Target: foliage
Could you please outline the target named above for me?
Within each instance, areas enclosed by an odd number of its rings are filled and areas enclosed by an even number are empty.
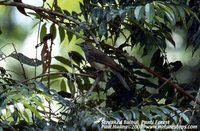
[[[27,16],[34,16],[36,20],[41,20],[38,24],[40,29],[40,43],[36,44],[36,49],[42,46],[41,55],[41,60],[28,58],[27,56],[16,51],[5,58],[11,57],[19,61],[22,69],[24,64],[38,68],[42,66],[41,74],[30,79],[26,79],[25,70],[23,74],[25,80],[22,81],[13,79],[11,75],[2,67],[0,68],[1,74],[0,84],[1,88],[1,128],[7,129],[11,127],[14,129],[39,130],[46,130],[50,129],[59,130],[101,130],[106,124],[102,121],[110,121],[114,120],[119,121],[126,120],[141,121],[170,121],[170,124],[189,124],[193,118],[191,111],[185,112],[185,108],[191,109],[200,103],[194,96],[198,96],[198,86],[193,88],[187,88],[188,84],[177,83],[174,73],[182,67],[181,61],[168,62],[166,51],[166,40],[170,42],[175,48],[177,46],[172,37],[172,31],[177,25],[189,30],[189,34],[193,47],[193,54],[199,47],[199,30],[191,30],[196,26],[199,21],[199,12],[194,9],[195,5],[188,4],[173,0],[164,1],[114,0],[83,0],[80,4],[81,12],[69,12],[60,8],[57,0],[54,0],[52,4],[47,7],[43,6],[42,8],[24,4],[20,1],[11,2],[9,1],[1,2],[0,5],[5,5],[16,6],[21,13]],[[93,91],[92,88],[98,77],[98,72],[89,65],[82,53],[75,50],[68,52],[68,57],[62,56],[52,56],[53,46],[56,38],[60,37],[60,44],[66,42],[66,35],[69,45],[75,35],[80,41],[93,43],[106,54],[114,59],[123,69],[121,73],[130,87],[130,91],[124,88],[116,76],[109,72],[105,72]],[[133,56],[133,49],[140,47],[141,56],[152,55],[149,65],[146,65]],[[55,101],[61,108],[54,112],[51,105]],[[59,87],[59,92],[52,88],[55,82]],[[33,12],[26,12],[25,8],[33,10]],[[42,104],[46,102],[50,105],[47,107]],[[52,64],[53,58],[58,62]],[[199,85],[199,81],[196,81],[196,85]],[[132,50],[127,53],[127,49]],[[44,0],[44,5],[47,4]],[[198,113],[198,111],[193,112]]]

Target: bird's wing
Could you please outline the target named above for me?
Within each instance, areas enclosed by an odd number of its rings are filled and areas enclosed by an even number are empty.
[[[127,83],[124,78],[120,73],[115,70],[111,70],[113,69],[110,70],[114,73],[113,74],[117,75],[118,78],[123,85],[127,90],[131,90],[130,89]]]
[[[116,70],[119,70],[119,66],[113,59],[102,52],[102,51],[95,49],[95,51],[91,52],[93,54],[89,54],[88,59],[92,61],[91,62],[93,61],[98,62],[105,65],[110,67]]]

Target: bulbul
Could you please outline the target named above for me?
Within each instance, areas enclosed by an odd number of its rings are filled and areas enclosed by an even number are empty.
[[[93,67],[99,71],[99,70],[102,71],[107,71],[111,72],[118,77],[118,78],[123,85],[126,89],[130,90],[130,89],[124,78],[120,73],[121,70],[119,65],[110,57],[105,54],[101,51],[95,48],[92,44],[88,42],[89,43],[84,42],[86,43],[76,44],[81,47],[85,54],[87,60],[90,64]]]

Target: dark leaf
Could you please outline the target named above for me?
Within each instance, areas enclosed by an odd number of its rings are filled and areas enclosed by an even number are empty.
[[[130,112],[130,111],[126,109],[127,110],[123,109],[121,111],[124,116],[126,120],[132,120],[132,112]]]
[[[180,18],[182,21],[183,25],[185,28],[186,30],[187,26],[186,21],[186,16],[184,8],[182,7],[177,6],[177,8],[179,12]]]
[[[106,22],[102,21],[99,27],[99,35],[102,36],[106,34],[107,32],[107,26]]]
[[[92,21],[94,24],[95,25],[99,24],[98,23],[98,15],[97,15],[99,11],[102,11],[100,9],[96,7],[96,8],[93,9],[91,16]]]
[[[2,33],[1,27],[0,26],[0,36]]]
[[[145,6],[145,14],[146,20],[148,23],[152,23],[154,19],[155,13],[154,7],[153,3],[147,3]]]
[[[141,78],[137,78],[138,81],[135,83],[142,85],[143,85],[147,87],[158,88],[158,85],[155,84],[146,79]]]
[[[60,27],[58,28],[60,37],[60,42],[61,44],[64,40],[66,35],[65,33],[65,30],[62,28]]]
[[[136,9],[133,8],[129,8],[128,11],[128,18],[130,21],[134,21],[135,19],[134,10]]]
[[[6,74],[6,70],[2,67],[0,67],[0,71],[2,76]]]
[[[153,117],[151,113],[150,112],[150,108],[144,108],[142,109],[141,110],[142,114],[149,120],[151,121]]]
[[[167,116],[168,115],[166,115],[160,110],[159,109],[157,106],[151,106],[151,110],[150,108],[151,112],[152,112],[159,116],[160,116],[160,119],[161,117],[164,121]]]
[[[40,35],[40,41],[43,42],[43,39],[47,33],[46,23],[44,23],[41,28]]]
[[[64,14],[68,16],[70,16],[70,12],[67,10],[63,10]]]
[[[68,80],[67,84],[68,84],[69,89],[72,94],[75,94],[75,86],[73,81],[69,80]]]
[[[72,98],[72,94],[64,91],[59,91],[58,94],[63,97],[66,98]]]
[[[124,50],[122,49],[126,47],[131,45],[125,43],[123,44],[122,44],[117,48],[120,50]]]
[[[168,41],[169,41],[175,48],[176,44],[173,38],[172,39],[172,35],[169,33],[165,33],[165,36]]]
[[[159,61],[160,57],[161,53],[160,55],[160,50],[158,49],[153,55],[151,59],[151,62],[150,67],[151,67],[155,66],[158,61]]]
[[[35,84],[37,89],[38,89],[43,92],[47,92],[48,89],[46,87],[42,82],[37,81],[33,81]]]
[[[72,51],[68,53],[70,54],[69,55],[76,64],[79,65],[83,62],[81,61],[84,60],[83,56],[81,56],[78,52]]]
[[[85,20],[88,21],[88,16],[86,12],[86,9],[82,3],[80,1],[80,8],[82,13]]]
[[[139,70],[135,70],[137,71],[134,71],[134,73],[140,76],[145,77],[151,77],[151,75],[143,72]]]
[[[28,16],[23,7],[17,7],[18,11],[25,15],[26,16]],[[20,0],[14,0],[14,2],[17,2],[22,4],[22,1]]]
[[[65,65],[69,66],[70,68],[72,66],[72,62],[68,59],[65,58],[61,56],[55,56],[54,58],[58,61]]]
[[[62,71],[68,72],[68,70],[63,66],[55,64],[51,65],[50,67],[57,70]]]
[[[35,19],[40,19],[40,15],[34,12],[27,12],[30,16],[34,16]],[[37,23],[36,24],[37,26]]]
[[[138,120],[140,118],[140,114],[139,110],[133,110],[131,111],[132,113],[133,120]]]
[[[68,40],[70,43],[73,37],[73,33],[72,33],[68,31],[67,32]]]
[[[41,61],[37,59],[33,59],[29,58],[21,53],[11,53],[13,54],[9,55],[10,57],[14,58],[24,64],[26,64],[30,66],[37,66],[42,65],[42,61]]]
[[[56,37],[57,32],[56,31],[56,27],[54,23],[50,26],[50,32],[52,36],[52,39],[55,39]]]
[[[117,112],[112,112],[112,115],[115,120],[122,120],[124,118]]]
[[[137,6],[135,9],[134,14],[136,19],[139,21],[143,18],[144,18],[145,14],[144,16],[145,10],[144,6]]]
[[[43,41],[44,42],[48,40],[53,39],[51,34],[50,33],[45,35],[44,34]]]
[[[172,62],[168,64],[173,66],[172,68],[171,66],[171,71],[174,72],[178,71],[183,65],[181,61],[174,61],[176,62]]]

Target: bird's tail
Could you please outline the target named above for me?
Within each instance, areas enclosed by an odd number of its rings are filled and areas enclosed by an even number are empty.
[[[111,70],[113,73],[113,74],[117,75],[118,78],[123,85],[127,90],[131,90],[130,89],[127,83],[122,75],[117,71],[113,69]]]

